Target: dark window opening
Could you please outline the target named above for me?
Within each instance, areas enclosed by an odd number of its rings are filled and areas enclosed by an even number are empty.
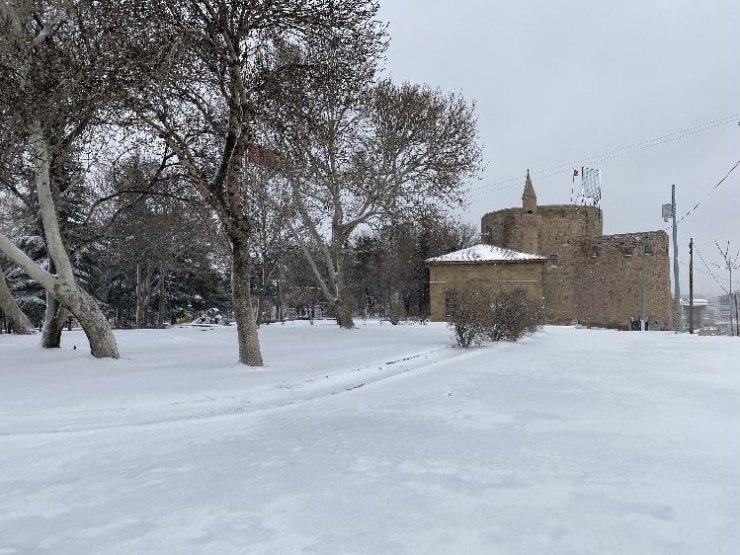
[[[445,316],[449,317],[453,316],[457,305],[459,301],[459,292],[452,290],[454,291],[446,291],[445,298]]]
[[[551,267],[558,267],[559,265],[559,259],[557,254],[551,254],[549,258]]]

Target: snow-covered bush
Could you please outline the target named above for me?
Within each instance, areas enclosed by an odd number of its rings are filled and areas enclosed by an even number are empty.
[[[539,322],[539,314],[535,305],[522,290],[496,292],[484,286],[470,285],[452,292],[448,296],[448,325],[453,331],[457,344],[464,348],[487,341],[515,341],[537,329]]]

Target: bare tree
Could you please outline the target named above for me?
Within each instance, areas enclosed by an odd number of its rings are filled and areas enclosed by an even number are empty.
[[[300,43],[327,29],[350,29],[375,16],[378,4],[373,0],[269,0],[228,2],[224,0],[152,0],[144,31],[131,33],[135,40],[129,45],[130,56],[141,60],[141,73],[131,79],[129,108],[174,151],[193,185],[217,215],[231,248],[233,304],[238,331],[240,362],[254,366],[263,365],[250,293],[249,239],[252,232],[240,185],[240,176],[250,144],[254,142],[254,125],[267,80],[285,68],[264,66],[265,53],[277,44]]]
[[[99,357],[118,358],[117,345],[106,318],[94,299],[76,283],[68,251],[62,239],[58,215],[59,176],[62,166],[76,143],[91,126],[107,91],[105,81],[111,69],[99,63],[101,51],[109,50],[114,41],[109,28],[101,25],[90,16],[98,9],[95,2],[58,2],[38,0],[5,1],[0,7],[0,75],[1,114],[5,125],[17,129],[33,167],[33,184],[51,265],[47,270],[39,266],[12,243],[6,235],[0,233],[0,250],[47,290],[53,298],[73,313],[82,326],[90,342],[92,355]]]
[[[740,250],[733,255],[730,250],[730,242],[728,241],[725,249],[723,250],[717,241],[714,242],[724,261],[724,269],[728,270],[729,278],[728,276],[729,288],[727,291],[728,295],[730,326],[730,335],[734,335],[740,337],[740,319],[738,316],[738,309],[737,294],[733,296],[732,285],[732,271],[740,269]],[[735,305],[735,328],[733,328],[733,306],[733,297]]]
[[[286,193],[292,200],[295,217],[289,224],[305,255],[326,298],[334,308],[339,326],[353,328],[352,309],[346,287],[346,271],[343,254],[353,233],[363,225],[391,221],[403,212],[427,203],[445,205],[462,201],[463,185],[479,168],[482,153],[478,144],[474,107],[458,94],[444,94],[427,86],[409,84],[395,85],[388,81],[375,82],[376,66],[384,44],[376,29],[366,28],[356,34],[346,50],[337,48],[332,36],[314,49],[292,54],[305,63],[311,63],[312,58],[326,59],[329,51],[332,62],[321,66],[322,70],[301,79],[291,78],[279,103],[275,105],[275,143],[280,154]]]
[[[410,317],[425,319],[429,314],[429,277],[425,259],[471,246],[477,242],[478,232],[473,226],[456,221],[442,211],[429,206],[422,210],[408,214],[385,225],[375,232],[361,231],[352,241],[352,269],[348,282],[358,305],[363,311],[386,316],[392,323]]]
[[[121,159],[110,170],[99,187],[105,190],[96,203],[98,218],[107,221],[104,232],[108,239],[115,242],[115,262],[123,271],[135,274],[136,326],[144,328],[150,324],[149,311],[152,299],[158,297],[156,325],[160,328],[164,326],[164,319],[168,276],[198,243],[213,241],[215,237],[209,218],[210,211],[204,206],[198,197],[191,194],[191,189],[175,166],[169,166],[170,154],[165,150],[158,160],[143,157],[138,153]]]
[[[253,165],[244,172],[245,183],[243,188],[253,231],[250,241],[250,255],[253,261],[253,273],[254,293],[257,300],[256,313],[258,324],[267,320],[271,308],[275,306],[277,318],[281,319],[281,304],[279,278],[287,251],[293,247],[292,240],[286,228],[286,223],[290,209],[287,201],[273,198],[268,201],[265,193],[271,189],[268,183],[271,178],[270,171]]]
[[[34,331],[33,325],[29,319],[22,311],[13,297],[6,280],[5,275],[0,268],[0,312],[4,313],[9,322],[13,333],[20,334],[28,334]]]

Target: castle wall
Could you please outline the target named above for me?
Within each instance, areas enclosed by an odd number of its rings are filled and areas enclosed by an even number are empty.
[[[536,254],[548,257],[552,254],[558,254],[561,259],[559,248],[575,237],[597,237],[603,235],[603,218],[601,209],[593,206],[551,205],[549,206],[540,206],[537,213],[540,219],[539,228],[538,246],[539,250]]]
[[[668,235],[663,231],[603,236],[596,238],[576,238],[571,243],[572,254],[573,290],[572,300],[574,315],[578,321],[595,326],[627,328],[632,320],[640,320],[640,274],[644,272],[645,286],[645,316],[651,327],[656,324],[662,329],[670,329],[673,321],[672,299],[670,285],[669,252]],[[642,255],[643,244],[647,247],[646,256]]]
[[[543,261],[528,261],[526,262],[472,263],[445,263],[430,264],[430,293],[431,315],[432,321],[446,321],[446,301],[447,293],[468,285],[481,285],[496,291],[524,290],[530,298],[539,302],[543,296],[541,275]]]
[[[481,221],[481,229],[485,242],[502,247],[543,256],[548,259],[542,270],[542,290],[545,301],[545,318],[549,323],[569,323],[576,321],[596,326],[628,328],[631,320],[640,318],[640,287],[641,245],[643,240],[653,253],[644,258],[646,316],[649,322],[656,322],[663,329],[668,329],[673,322],[667,233],[661,232],[603,236],[603,217],[601,208],[590,206],[551,205],[537,207],[533,213],[527,213],[521,208],[509,208],[484,215]],[[524,247],[536,244],[534,252]],[[557,255],[557,260],[550,260],[551,255]],[[530,236],[536,230],[536,240]]]
[[[481,224],[481,231],[484,242],[492,245],[499,246],[522,252],[523,238],[523,224],[521,216],[524,213],[522,208],[509,208],[487,214],[482,217]],[[536,215],[534,220],[536,223]]]
[[[548,206],[538,206],[535,213],[527,213],[521,208],[510,208],[489,213],[483,216],[481,222],[481,229],[485,242],[510,249],[548,257],[552,254],[559,254],[560,247],[573,237],[585,236],[596,237],[603,235],[603,217],[600,208],[591,206],[550,205]],[[536,253],[526,248],[531,241],[526,240],[527,232],[536,231]]]

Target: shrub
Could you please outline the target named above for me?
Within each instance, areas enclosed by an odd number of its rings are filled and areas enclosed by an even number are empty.
[[[456,341],[462,348],[467,348],[474,344],[479,344],[486,340],[495,341],[515,341],[537,329],[539,322],[539,314],[536,306],[522,290],[496,292],[483,286],[475,286],[471,285],[452,292],[448,298],[448,325],[453,330]]]

